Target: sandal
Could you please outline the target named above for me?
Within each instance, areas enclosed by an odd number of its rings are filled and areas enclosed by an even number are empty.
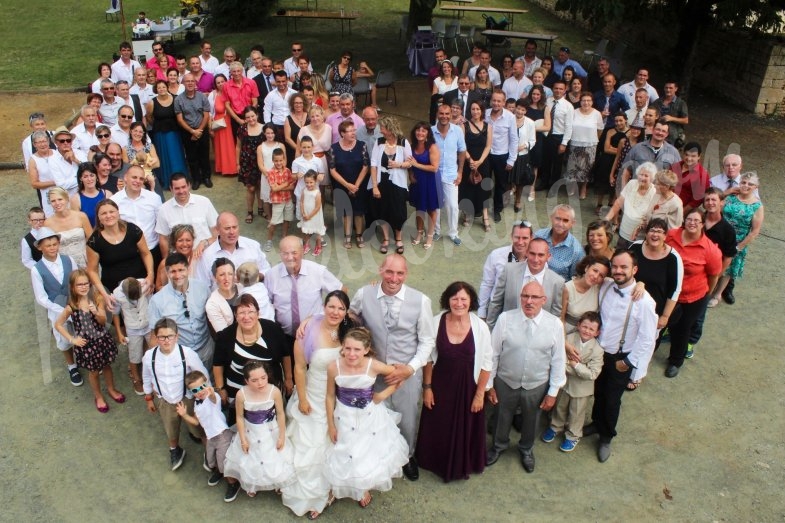
[[[322,513],[315,511],[310,511],[307,515],[307,520],[316,520]],[[328,500],[323,510],[325,510],[331,506],[336,500],[335,496],[331,492],[330,494]]]
[[[254,219],[254,215],[252,211],[248,211],[245,221],[246,224],[250,224],[253,223]]]
[[[358,501],[358,505],[362,508],[367,508],[370,504],[371,503],[373,498],[370,492],[368,492],[370,491],[366,492],[362,500]]]
[[[263,208],[261,207],[260,206],[257,210],[257,212],[258,216],[263,217],[265,217]]]
[[[402,241],[396,240],[396,253],[400,255],[404,254],[404,246]]]
[[[433,245],[433,235],[428,235],[426,238],[426,242],[422,245],[425,250],[431,249]]]
[[[384,240],[380,245],[379,252],[382,254],[387,254],[388,252],[389,240]]]
[[[357,236],[356,234],[356,239],[357,247],[359,248],[363,248],[365,247],[365,243],[363,239],[362,235],[358,234]]]
[[[343,245],[345,249],[350,249],[352,248],[351,237],[350,235],[346,235],[344,239]]]
[[[418,233],[416,238],[412,238],[411,243],[412,245],[416,246],[420,244],[422,240],[422,238],[424,231],[422,230],[418,230]]]

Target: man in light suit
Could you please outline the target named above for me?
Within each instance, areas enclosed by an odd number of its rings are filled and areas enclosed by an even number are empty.
[[[533,280],[539,282],[544,288],[546,299],[542,309],[558,317],[559,317],[562,309],[562,292],[564,285],[564,279],[546,266],[550,256],[549,248],[546,241],[537,237],[530,241],[526,258],[526,263],[508,263],[501,274],[495,287],[488,308],[487,323],[492,330],[495,325],[497,319],[502,312],[517,309],[520,304],[520,292],[525,283]]]
[[[435,344],[435,332],[430,298],[418,291],[404,284],[408,271],[405,258],[397,254],[389,254],[380,267],[381,284],[368,285],[359,289],[353,298],[350,306],[351,312],[362,318],[366,327],[370,330],[377,359],[396,367],[395,371],[385,377],[379,375],[376,385],[378,391],[389,385],[399,385],[398,389],[386,402],[389,408],[401,414],[400,429],[409,447],[409,461],[403,468],[404,475],[413,482],[419,478],[418,466],[414,457],[416,432],[418,426],[420,400],[422,396],[422,369],[428,361]]]

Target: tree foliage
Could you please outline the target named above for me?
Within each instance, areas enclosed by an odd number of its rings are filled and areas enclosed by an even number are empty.
[[[209,4],[212,17],[211,23],[220,28],[243,29],[258,27],[262,26],[269,18],[276,5],[275,0],[210,0]]]

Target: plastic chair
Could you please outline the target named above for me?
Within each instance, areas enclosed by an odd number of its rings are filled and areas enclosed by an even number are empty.
[[[474,43],[474,36],[476,31],[476,27],[471,26],[466,33],[459,33],[456,38],[463,40],[467,48],[467,51],[471,52],[471,47]]]
[[[452,63],[455,69],[457,70],[459,61],[460,61],[460,57],[456,55],[451,57],[449,59]]]
[[[110,8],[105,11],[105,19],[107,22],[112,21],[119,21],[120,3],[121,0],[110,0]]]
[[[446,21],[443,19],[433,19],[432,30],[434,34],[438,43],[442,42],[444,36],[446,31]],[[440,44],[443,48],[443,43]]]
[[[609,42],[608,39],[601,39],[598,43],[594,50],[583,50],[584,58],[590,58],[586,66],[587,70],[591,66],[595,58],[599,58],[605,55],[607,47]]]
[[[353,86],[353,90],[355,101],[356,103],[361,95],[365,97],[365,105],[368,105],[369,100],[371,92],[371,88],[370,83],[368,79],[363,77],[364,78],[358,78],[355,85]]]
[[[378,90],[382,88],[386,88],[385,95],[388,102],[390,101],[388,97],[389,95],[389,90],[392,89],[394,94],[394,105],[397,105],[397,93],[395,87],[396,76],[393,70],[385,69],[378,71],[376,81],[377,95],[378,97]]]
[[[458,52],[458,46],[457,37],[459,30],[459,26],[452,23],[448,26],[447,26],[444,34],[441,39],[442,41],[442,47],[446,47],[446,42],[451,40],[453,42],[456,52]]]

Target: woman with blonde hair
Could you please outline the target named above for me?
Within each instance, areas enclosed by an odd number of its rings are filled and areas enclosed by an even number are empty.
[[[67,191],[60,187],[54,187],[48,191],[47,198],[55,213],[46,219],[44,226],[51,229],[60,235],[60,253],[74,258],[79,268],[85,268],[87,264],[86,253],[86,240],[92,233],[93,229],[87,216],[84,212],[72,210],[69,203],[70,197]]]

